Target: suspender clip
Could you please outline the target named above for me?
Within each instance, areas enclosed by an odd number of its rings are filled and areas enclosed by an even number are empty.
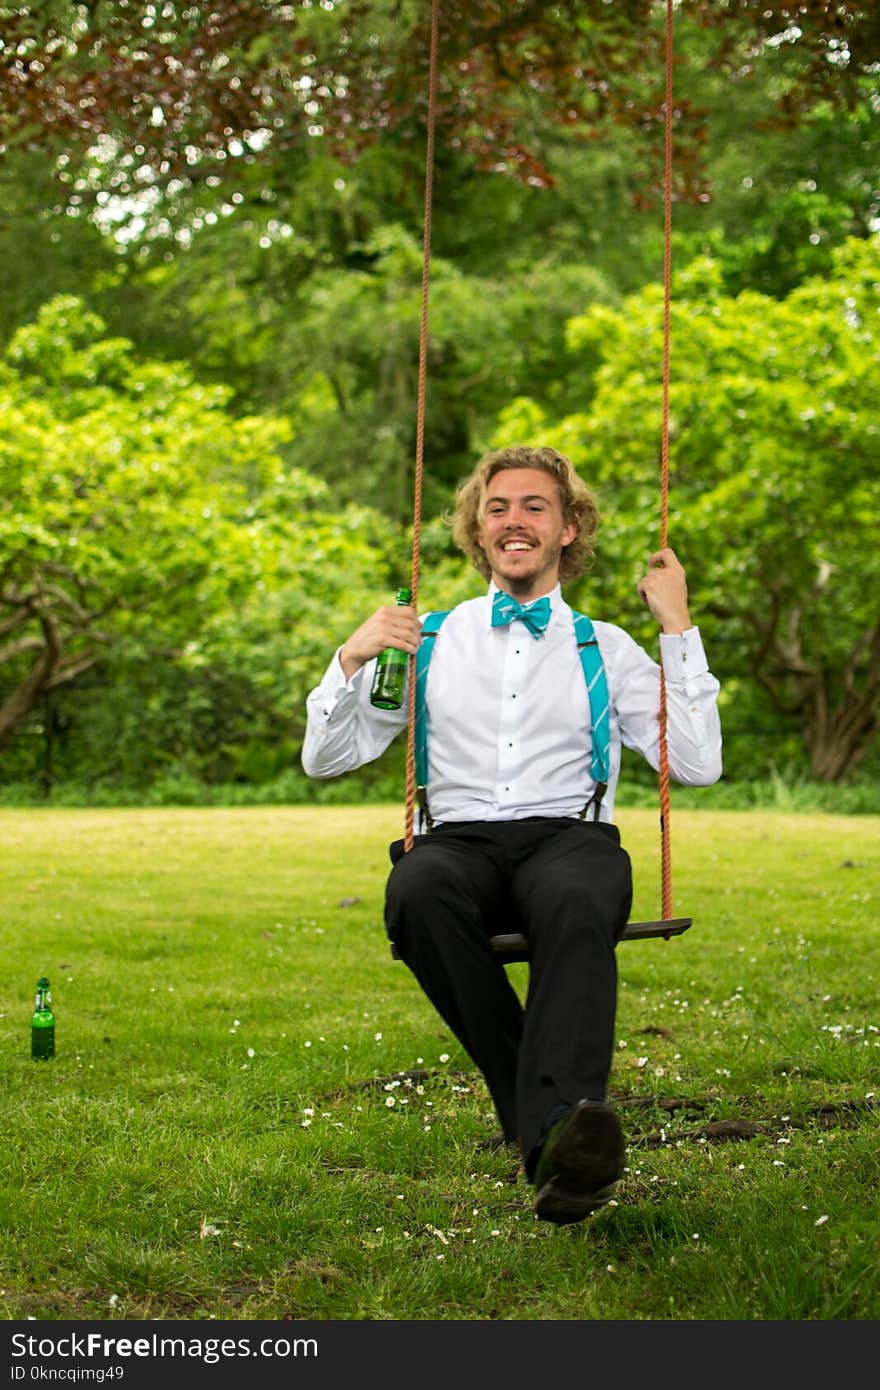
[[[427,794],[426,786],[421,785],[416,787],[416,794],[419,811],[419,828],[421,833],[429,833],[433,827],[433,820],[428,809]]]
[[[591,807],[595,807],[593,815],[593,820],[598,822],[599,819],[602,801],[607,790],[607,784],[598,780],[595,784],[593,795],[590,800],[584,808],[579,818],[586,820]]]

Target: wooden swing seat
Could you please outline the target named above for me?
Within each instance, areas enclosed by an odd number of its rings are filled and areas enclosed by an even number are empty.
[[[681,934],[692,926],[692,918],[676,918],[666,920],[629,922],[622,933],[620,940],[636,940],[654,937],[669,937]],[[523,933],[496,934],[490,938],[490,943],[494,951],[508,961],[529,960],[529,944],[527,936]]]
[[[667,938],[681,934],[691,927],[693,919],[687,917],[662,920],[629,922],[621,935],[620,940],[638,940],[655,937]],[[529,960],[529,944],[527,936],[523,933],[494,934],[489,940],[494,951],[507,963]],[[391,943],[391,954],[393,959],[400,959],[395,943]]]

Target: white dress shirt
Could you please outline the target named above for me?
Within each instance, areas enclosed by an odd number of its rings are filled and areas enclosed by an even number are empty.
[[[497,820],[581,815],[595,788],[590,773],[590,709],[583,671],[574,635],[572,612],[557,586],[550,595],[551,615],[547,629],[537,640],[519,619],[499,628],[491,627],[494,582],[486,595],[464,602],[450,612],[434,641],[426,690],[428,741],[428,802],[433,822]],[[369,704],[375,660],[345,679],[337,652],[319,685],[309,694],[302,762],[306,775],[325,779],[356,769],[379,756],[407,723],[408,695],[398,711],[383,711]],[[699,631],[695,626],[681,635],[659,634],[667,696],[667,747],[670,777],[687,785],[710,785],[721,776],[721,734],[717,703],[719,683],[709,670]],[[642,753],[656,771],[659,765],[660,667],[622,628],[593,620],[605,669],[610,703],[610,775],[599,818],[611,821],[623,745]]]

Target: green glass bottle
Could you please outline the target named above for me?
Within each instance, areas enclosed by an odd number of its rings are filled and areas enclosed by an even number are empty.
[[[55,1056],[55,1018],[52,1010],[50,986],[48,978],[44,976],[38,980],[36,998],[31,1027],[31,1057],[35,1060],[49,1060]]]
[[[375,672],[370,695],[371,704],[379,709],[394,710],[399,709],[402,703],[404,684],[409,658],[407,652],[389,646],[377,656]],[[396,604],[400,606],[408,606],[411,601],[411,589],[402,588],[397,591]]]

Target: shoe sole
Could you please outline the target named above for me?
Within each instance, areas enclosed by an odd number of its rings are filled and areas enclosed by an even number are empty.
[[[560,1225],[575,1223],[585,1219],[610,1201],[617,1183],[610,1183],[606,1188],[591,1192],[576,1192],[561,1186],[553,1177],[538,1190],[535,1201],[535,1211],[538,1218]]]
[[[539,1169],[550,1170],[536,1191],[535,1210],[539,1218],[562,1224],[581,1220],[610,1201],[616,1183],[623,1173],[625,1157],[625,1143],[620,1123],[612,1107],[602,1103],[579,1102]]]

